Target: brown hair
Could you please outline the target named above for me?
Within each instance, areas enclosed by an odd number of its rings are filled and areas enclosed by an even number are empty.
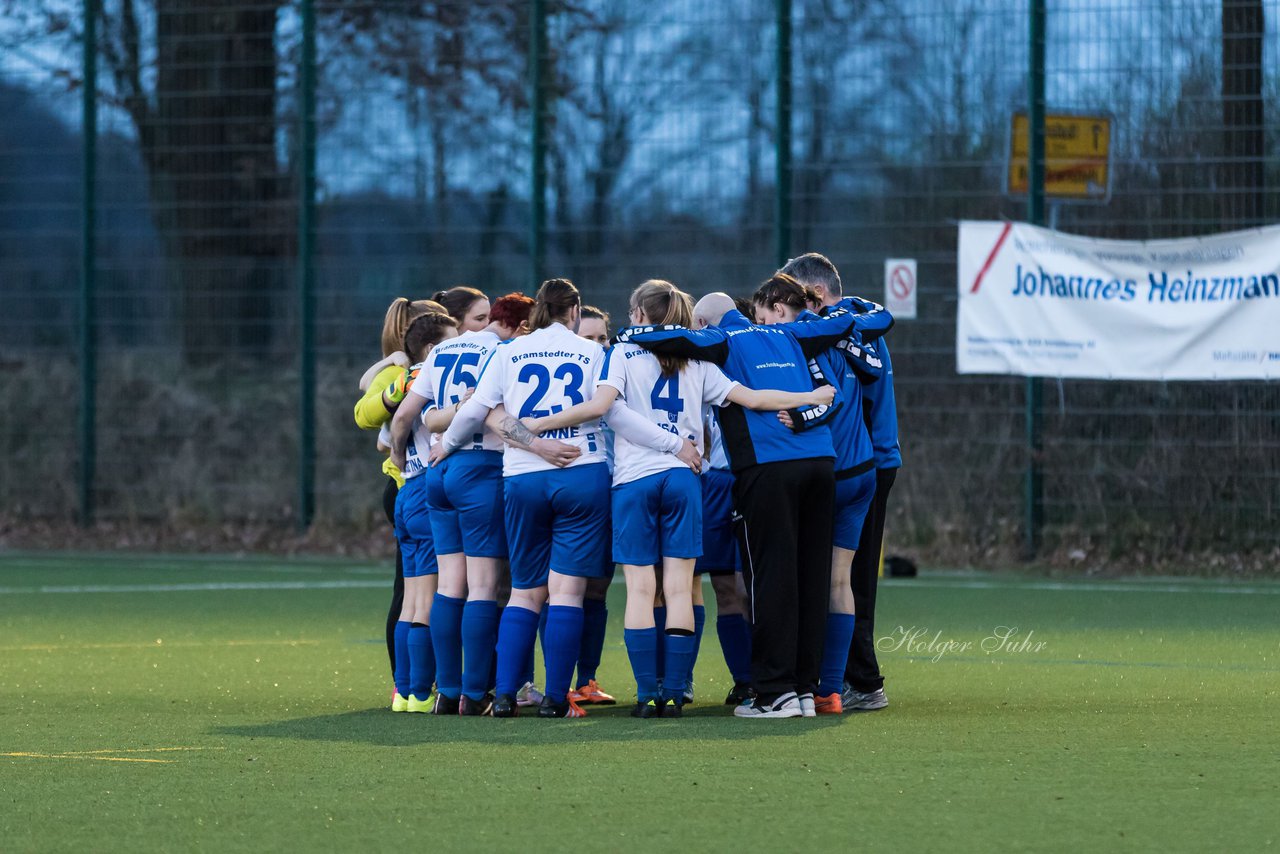
[[[544,281],[537,292],[535,305],[530,320],[530,330],[546,328],[554,322],[566,319],[572,307],[582,305],[578,288],[568,279],[555,278]]]
[[[482,291],[470,286],[460,285],[449,289],[440,291],[433,295],[432,299],[441,305],[447,313],[456,319],[459,323],[463,322],[471,306],[483,299],[487,300],[487,296]]]
[[[381,339],[382,354],[384,358],[403,348],[405,335],[412,321],[430,311],[445,312],[443,306],[431,300],[418,300],[411,302],[406,297],[397,297],[391,304],[386,312]]]
[[[605,326],[605,333],[608,337],[610,326],[610,317],[608,313],[597,307],[584,304],[581,308],[581,316],[584,318],[590,318],[602,320]]]
[[[810,287],[801,284],[789,274],[779,272],[774,274],[757,289],[752,298],[754,305],[770,308],[778,303],[800,310],[808,308],[810,302],[820,302],[817,293]]]
[[[687,327],[692,326],[693,310],[691,298],[668,281],[652,279],[643,283],[632,292],[630,299],[631,310],[639,308],[652,323],[663,325],[675,325]],[[688,358],[659,354],[658,359],[664,377],[677,374],[687,366]]]
[[[451,316],[443,312],[432,311],[421,315],[412,322],[405,334],[402,348],[412,361],[418,361],[422,350],[428,346],[434,346],[449,337],[448,330],[457,328],[457,321]]]

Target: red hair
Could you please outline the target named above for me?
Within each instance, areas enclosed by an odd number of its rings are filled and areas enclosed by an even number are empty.
[[[527,321],[536,302],[531,298],[518,292],[513,292],[498,299],[490,307],[490,320],[512,329],[518,328],[522,322]]]

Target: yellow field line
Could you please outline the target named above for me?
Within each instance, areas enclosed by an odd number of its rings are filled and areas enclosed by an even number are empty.
[[[106,749],[82,751],[68,751],[55,753],[15,752],[0,753],[0,757],[19,758],[68,759],[159,764],[173,764],[175,760],[139,758],[101,755],[108,754],[221,750],[225,747],[180,747],[141,748],[137,749]]]
[[[174,760],[96,756],[69,754],[47,754],[24,752],[12,752],[8,753],[0,753],[0,757],[29,758],[86,760],[162,764],[173,764]]]
[[[225,747],[169,747],[126,749],[109,749],[82,751],[69,751],[61,752],[56,755],[65,756],[116,753],[174,752],[183,751],[225,750]]]

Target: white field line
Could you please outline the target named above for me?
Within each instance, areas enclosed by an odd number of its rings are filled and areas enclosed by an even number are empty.
[[[1280,586],[1162,582],[1124,581],[1065,582],[1047,581],[1009,580],[949,579],[934,577],[908,579],[880,579],[880,585],[905,588],[916,587],[975,590],[995,589],[1006,590],[1011,589],[1067,592],[1142,593],[1156,592],[1165,593],[1273,595],[1280,594]]]
[[[247,647],[280,646],[288,647],[313,646],[321,644],[320,640],[288,639],[242,640],[220,641],[176,641],[164,642],[160,640],[149,642],[73,643],[49,644],[27,644],[0,646],[0,652],[53,652],[73,650],[155,649],[162,650],[177,647]]]
[[[83,585],[46,585],[35,587],[0,587],[0,595],[43,594],[126,593],[155,593],[221,591],[347,589],[354,588],[390,588],[390,581],[354,580],[313,580],[315,581],[202,582],[159,584]]]
[[[1128,581],[1094,581],[1090,582],[975,579],[949,579],[938,577],[908,579],[881,579],[882,586],[897,588],[931,588],[973,590],[1029,590],[1065,592],[1207,594],[1242,595],[1280,595],[1280,585],[1253,585]],[[0,587],[0,595],[114,593],[150,593],[273,590],[379,589],[389,587],[389,579],[334,579],[329,580],[192,582],[181,583],[74,585],[45,585],[29,587]],[[621,577],[615,577],[615,583],[622,583]]]

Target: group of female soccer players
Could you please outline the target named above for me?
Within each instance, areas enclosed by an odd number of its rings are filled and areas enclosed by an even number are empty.
[[[692,695],[691,674],[702,632],[703,608],[696,568],[715,572],[721,644],[736,685],[725,703],[750,702],[749,640],[730,518],[728,469],[713,411],[728,406],[775,413],[789,427],[808,408],[829,406],[838,390],[825,380],[806,392],[746,388],[709,362],[652,353],[633,342],[608,347],[608,317],[583,303],[576,287],[565,279],[544,281],[535,298],[510,293],[493,302],[475,288],[457,287],[420,302],[397,299],[388,311],[383,333],[384,360],[366,372],[355,416],[360,427],[379,428],[379,447],[389,454],[384,470],[392,480],[385,497],[398,542],[397,596],[387,626],[394,678],[393,711],[509,717],[532,705],[541,717],[582,717],[584,704],[615,702],[595,681],[608,617],[603,602],[616,564],[623,567],[627,594],[623,637],[636,682],[635,717],[678,717]],[[693,300],[669,282],[651,279],[631,293],[630,325],[694,327]],[[788,324],[804,311],[813,295],[788,276],[775,275],[756,294],[752,320]],[[858,530],[838,535],[833,564],[844,563],[844,577],[833,583],[830,621],[852,614],[845,548],[857,548]],[[841,501],[867,509],[866,478],[848,486]],[[541,631],[545,668],[544,693],[534,687],[534,650]],[[840,711],[838,686],[833,701],[819,696],[817,711]],[[829,668],[843,674],[844,657]],[[850,641],[841,625],[845,656]]]

